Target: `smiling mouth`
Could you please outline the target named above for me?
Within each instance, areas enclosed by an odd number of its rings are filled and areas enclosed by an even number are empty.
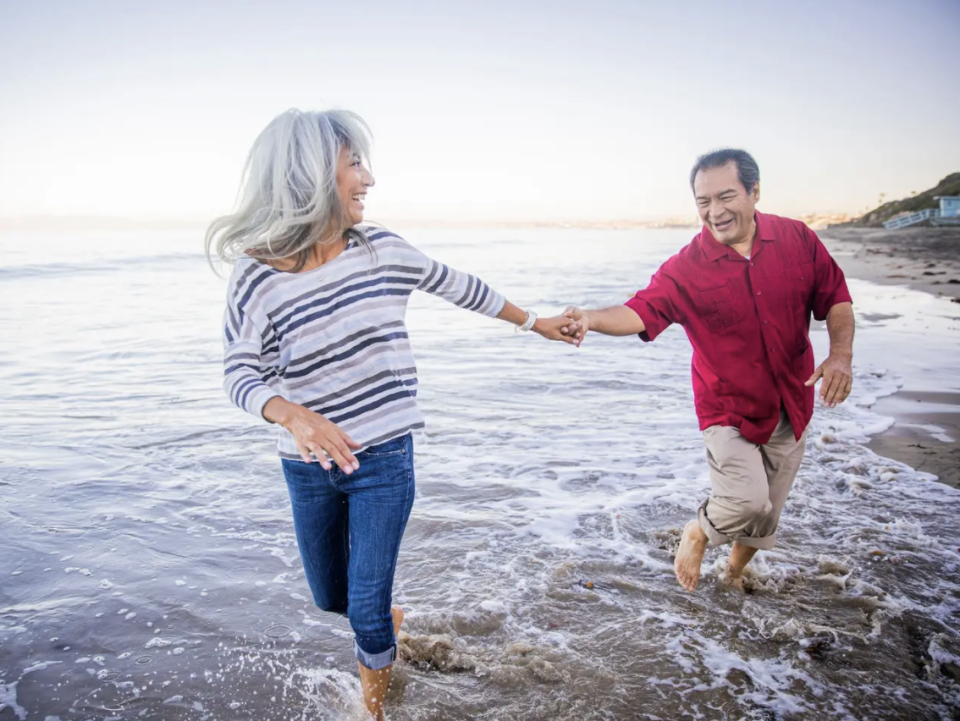
[[[721,222],[714,221],[714,228],[719,231],[724,231],[730,228],[733,224],[735,219],[731,218]]]
[[[352,196],[352,201],[360,205],[362,209],[364,206],[364,202],[366,195],[364,194],[357,194]]]

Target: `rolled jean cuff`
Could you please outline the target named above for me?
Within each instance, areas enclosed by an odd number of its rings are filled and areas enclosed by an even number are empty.
[[[396,644],[382,652],[374,654],[366,653],[355,640],[355,655],[359,662],[365,667],[371,670],[378,670],[392,665],[396,659]]]

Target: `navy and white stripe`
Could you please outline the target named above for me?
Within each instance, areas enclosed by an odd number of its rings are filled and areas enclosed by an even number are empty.
[[[369,249],[353,240],[339,256],[319,268],[301,273],[284,273],[253,259],[238,260],[229,283],[227,308],[224,317],[224,388],[234,404],[260,418],[265,404],[276,395],[321,413],[365,447],[396,438],[425,424],[416,403],[417,377],[404,319],[408,298],[415,289],[428,292],[466,309],[495,318],[505,305],[503,297],[478,279],[433,260],[396,235],[383,229],[368,228]],[[299,459],[292,435],[281,427],[277,450],[283,458]]]

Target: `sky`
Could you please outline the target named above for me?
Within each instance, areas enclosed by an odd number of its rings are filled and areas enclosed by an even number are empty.
[[[698,154],[723,146],[744,147],[761,165],[761,210],[786,215],[861,211],[876,206],[881,192],[890,200],[924,190],[960,167],[959,2],[955,0],[756,2],[537,1],[327,2],[323,0],[112,2],[104,0],[0,0],[0,216],[101,216],[137,219],[208,219],[232,208],[246,155],[255,137],[272,118],[287,109],[351,108],[365,118],[374,133],[372,169],[378,183],[369,195],[367,217],[382,221],[532,221],[641,220],[696,217],[687,175]]]

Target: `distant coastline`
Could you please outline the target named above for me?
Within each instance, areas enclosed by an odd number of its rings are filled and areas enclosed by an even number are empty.
[[[408,227],[439,228],[537,228],[622,230],[679,228],[696,229],[702,226],[699,219],[693,216],[683,218],[586,220],[483,220],[393,219],[389,218],[371,219],[388,226],[402,225]],[[204,230],[211,218],[188,218],[178,219],[156,218],[139,219],[116,217],[79,216],[12,216],[0,218],[0,230],[140,230],[144,229],[163,230]],[[816,230],[832,225],[850,222],[853,218],[849,215],[836,213],[812,213],[795,217]]]

